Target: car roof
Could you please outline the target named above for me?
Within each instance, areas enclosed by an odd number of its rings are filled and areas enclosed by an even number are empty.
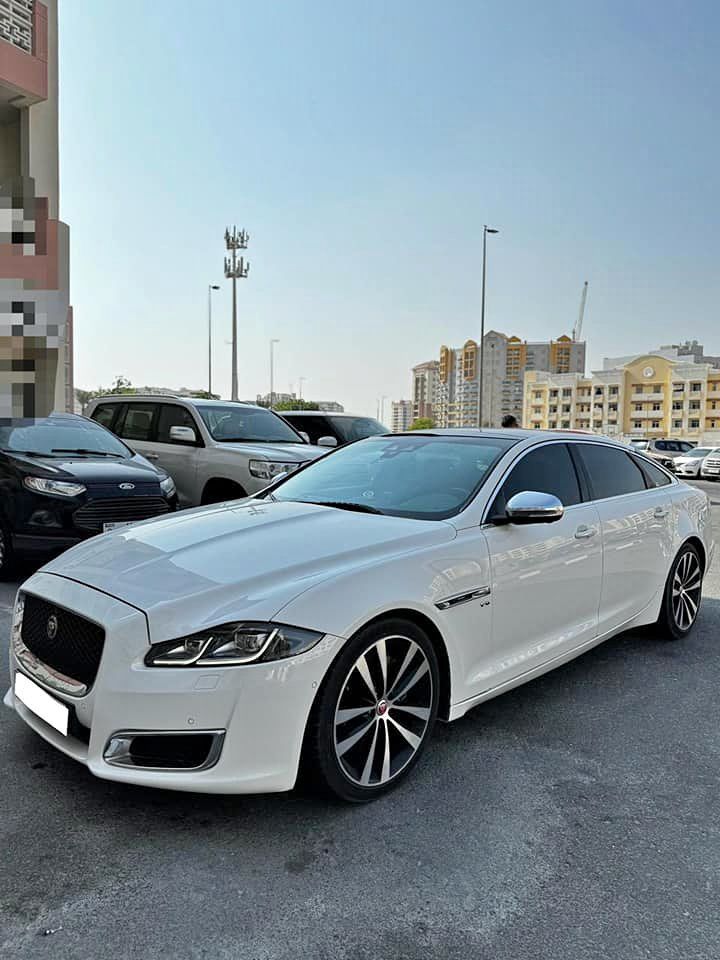
[[[190,397],[171,394],[144,394],[134,393],[132,394],[116,394],[97,397],[92,399],[91,403],[124,402],[132,401],[153,402],[163,402],[172,401],[188,403],[194,406],[222,406],[235,405],[257,409],[268,409],[259,405],[244,401],[206,399],[201,397]]]
[[[408,431],[398,434],[390,434],[394,436],[416,436],[420,435],[431,436],[458,436],[495,439],[500,438],[517,438],[517,442],[524,440],[573,439],[590,439],[594,441],[607,443],[614,446],[626,447],[620,441],[601,435],[569,430],[544,430],[520,428],[430,428],[426,430]]]
[[[283,410],[279,411],[274,411],[284,416],[288,415],[297,416],[328,416],[344,418],[361,419],[375,419],[368,415],[354,414],[346,412],[341,413],[327,410]]]

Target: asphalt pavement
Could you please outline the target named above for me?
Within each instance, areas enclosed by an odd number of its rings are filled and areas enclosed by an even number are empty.
[[[368,807],[349,807],[294,794],[246,798],[175,794],[105,783],[47,745],[8,710],[0,707],[0,955],[7,960],[121,960],[125,958],[211,958],[215,960],[545,960],[716,960],[720,955],[720,825],[718,806],[720,755],[720,563],[706,577],[703,607],[694,633],[683,643],[669,644],[647,632],[620,636],[550,674],[480,707],[452,726],[440,725],[425,759],[401,788]],[[7,686],[6,649],[14,585],[0,585],[1,686]],[[702,484],[711,493],[716,530],[720,531],[720,485]]]

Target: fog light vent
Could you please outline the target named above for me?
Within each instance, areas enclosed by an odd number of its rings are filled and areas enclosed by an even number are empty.
[[[215,764],[220,756],[225,731],[169,732],[159,731],[126,731],[114,734],[110,739],[104,752],[104,760],[111,765],[152,770],[173,770],[196,771],[207,769]]]

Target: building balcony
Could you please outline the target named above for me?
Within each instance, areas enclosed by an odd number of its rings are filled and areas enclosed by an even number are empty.
[[[665,394],[661,391],[645,392],[633,391],[631,395],[631,400],[638,402],[655,401],[664,400]]]
[[[663,411],[644,410],[642,411],[631,411],[630,415],[631,419],[649,419],[653,420],[663,419],[664,415]]]

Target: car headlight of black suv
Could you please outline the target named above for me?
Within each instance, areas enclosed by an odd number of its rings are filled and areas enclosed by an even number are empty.
[[[154,644],[145,657],[145,665],[153,667],[203,667],[228,666],[280,660],[304,653],[317,644],[324,634],[319,632],[280,624],[242,621],[227,623],[174,640]]]

